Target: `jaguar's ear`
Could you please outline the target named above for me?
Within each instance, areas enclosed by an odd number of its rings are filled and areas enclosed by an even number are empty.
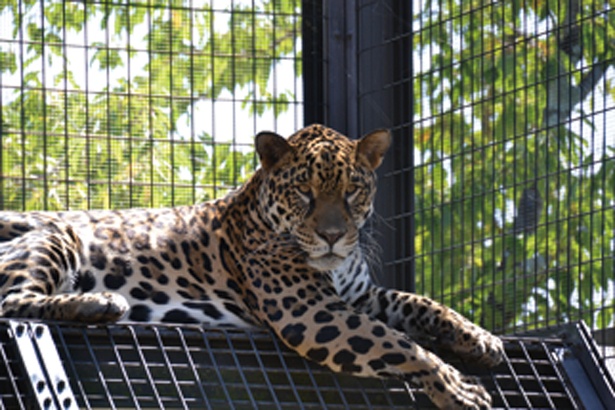
[[[384,155],[387,151],[392,141],[391,135],[389,130],[376,130],[366,135],[358,142],[357,149],[357,160],[362,161],[368,165],[372,171],[380,166]]]
[[[260,159],[261,164],[265,170],[269,170],[272,167],[286,154],[291,151],[291,147],[283,137],[273,132],[261,132],[256,136],[255,147]]]

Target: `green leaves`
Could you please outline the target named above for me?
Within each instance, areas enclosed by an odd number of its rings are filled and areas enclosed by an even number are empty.
[[[610,75],[599,78],[585,95],[578,85],[602,62],[611,60],[615,43],[615,10],[596,13],[593,4],[579,2],[579,12],[572,21],[580,24],[580,45],[573,39],[569,46],[581,46],[582,60],[577,67],[572,56],[560,46],[560,36],[572,26],[564,23],[569,13],[564,5],[573,3],[521,2],[482,3],[453,1],[425,4],[416,16],[414,80],[415,98],[415,201],[417,290],[441,300],[496,331],[509,332],[539,327],[582,318],[595,327],[610,322],[605,312],[613,313],[614,296],[606,291],[615,285],[613,262],[615,238],[615,181],[613,177],[615,142],[604,123],[612,118],[595,102],[608,101],[600,93],[615,96]],[[515,235],[512,225],[522,191],[535,185],[545,203],[536,231]]]
[[[270,113],[276,118],[285,112],[295,98],[292,91],[279,86],[273,75],[283,61],[299,61],[298,38],[300,32],[299,1],[265,1],[256,3],[253,9],[237,3],[232,10],[212,10],[208,5],[196,7],[183,1],[122,3],[113,2],[17,1],[0,1],[0,11],[13,26],[2,28],[0,51],[3,93],[0,163],[2,170],[0,206],[5,209],[111,208],[184,204],[220,196],[244,181],[252,172],[256,163],[252,149],[240,145],[230,136],[218,136],[214,142],[196,107],[205,102],[232,100],[250,115],[260,116]],[[11,32],[13,38],[23,42],[25,53],[19,56],[20,46],[10,41]],[[293,74],[300,75],[299,65],[293,65]],[[228,119],[215,118],[221,124]]]
[[[8,72],[12,74],[16,73],[17,67],[16,54],[11,51],[6,51],[0,50],[0,72]]]
[[[95,62],[98,62],[98,68],[101,70],[114,69],[123,65],[123,61],[121,56],[118,50],[113,50],[108,48],[104,43],[98,42],[94,42],[92,45],[95,51],[90,61],[90,65],[93,66]]]

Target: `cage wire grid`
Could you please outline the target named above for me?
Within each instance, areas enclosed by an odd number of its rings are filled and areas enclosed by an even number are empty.
[[[161,326],[128,324],[92,327],[46,323],[0,321],[0,353],[5,359],[0,367],[0,404],[5,408],[32,408],[36,402],[29,386],[29,374],[24,372],[16,335],[24,332],[40,352],[47,352],[40,358],[41,368],[50,373],[48,361],[53,354],[43,340],[45,331],[50,335],[48,343],[56,348],[77,406],[64,408],[226,408],[246,409],[261,408],[289,409],[293,408],[369,409],[402,408],[430,409],[434,407],[424,395],[402,381],[358,378],[334,373],[301,358],[283,346],[269,332],[226,329],[211,329],[194,326]],[[507,355],[503,363],[489,371],[445,354],[444,357],[465,373],[479,377],[493,397],[495,408],[584,408],[570,376],[585,377],[565,369],[565,358],[573,355],[573,348],[560,338],[510,338],[504,338]]]
[[[358,22],[371,21],[372,30],[359,31],[356,57],[367,84],[383,61],[390,61],[392,74],[378,86],[356,84],[364,133],[377,121],[389,123],[395,137],[389,167],[381,175],[380,184],[388,189],[380,195],[385,206],[383,228],[393,239],[383,238],[386,270],[398,276],[397,285],[433,297],[499,334],[522,333],[583,319],[592,329],[613,328],[615,313],[615,170],[614,117],[612,51],[609,38],[599,27],[612,28],[615,14],[611,4],[570,0],[546,4],[487,2],[477,6],[462,2],[359,2]],[[374,58],[378,50],[390,60]],[[604,337],[601,342],[611,344],[613,339]]]
[[[339,130],[354,129],[353,136],[387,125],[394,131],[395,141],[380,180],[380,193],[390,200],[383,219],[395,232],[379,238],[396,242],[385,246],[384,271],[392,273],[397,287],[410,288],[444,302],[489,329],[502,333],[525,333],[582,319],[597,333],[600,344],[612,344],[615,291],[613,198],[612,81],[610,35],[615,19],[610,3],[566,1],[541,3],[546,9],[533,9],[538,3],[489,2],[468,8],[456,0],[442,3],[381,1],[309,2],[245,1],[172,2],[162,5],[139,1],[45,1],[0,3],[0,209],[74,209],[180,205],[219,196],[243,182],[256,165],[250,138],[258,131],[269,128],[288,135],[302,125],[304,107],[328,112],[332,124],[344,110],[349,113]],[[153,350],[145,343],[130,353],[124,349],[142,340],[165,347],[167,333],[178,332],[179,343],[191,353],[190,337],[215,349],[218,342],[232,347],[235,333],[223,331],[218,339],[192,332],[187,340],[180,330],[142,331],[114,326],[96,337],[113,346],[104,351],[109,363],[131,363],[101,380],[103,391],[95,391],[94,399],[107,403],[165,404],[167,387],[189,406],[193,399],[207,407],[203,375],[224,379],[227,370],[204,374],[193,356],[171,349]],[[541,370],[531,355],[540,351],[537,363],[553,366],[552,340],[506,338],[510,359],[501,376],[490,374],[485,380],[504,406],[566,407],[575,395],[565,387],[544,401],[530,389],[546,391],[566,378],[560,371],[535,381]],[[305,398],[316,407],[330,399],[321,393],[318,372],[301,361],[311,391],[293,379],[278,397],[278,378],[270,376],[255,382],[270,406]],[[271,359],[292,373],[286,353],[244,355],[242,349],[224,352],[224,360],[203,354],[197,359],[223,365],[246,359],[260,376]],[[225,388],[215,391],[222,400],[238,395],[237,407],[250,406],[261,397],[250,390],[253,374],[236,369]],[[20,369],[10,343],[2,348],[8,388],[17,389]],[[65,330],[52,329],[69,374],[78,374],[82,368],[67,359],[78,346],[63,343]],[[98,349],[83,333],[81,337],[89,348],[79,359],[92,358],[91,373],[106,376],[105,361],[96,362]],[[309,48],[316,62],[303,60],[303,34],[308,26],[319,39]],[[332,392],[334,405],[345,406],[369,396]],[[345,65],[335,77],[322,76],[318,64],[333,66],[343,53]],[[310,67],[309,96],[329,101],[303,101],[304,67]],[[582,84],[591,85],[582,102],[569,103]],[[240,333],[237,338],[258,348],[261,338]],[[405,406],[412,390],[395,385]],[[345,386],[343,376],[329,375],[330,386]],[[392,105],[380,104],[381,94],[393,94]],[[172,364],[176,356],[189,362],[179,370]],[[302,10],[307,4],[314,13],[306,23]],[[376,387],[381,401],[398,403]],[[72,386],[77,395],[86,392],[85,383]],[[336,89],[320,92],[328,79]],[[343,105],[345,100],[357,105],[356,112]],[[183,383],[184,370],[196,380]],[[506,392],[528,388],[509,399]],[[28,397],[24,393],[14,398],[19,405]],[[155,355],[159,361],[151,367],[148,358]],[[339,12],[349,17],[338,25]],[[613,350],[602,350],[611,361]],[[163,382],[157,370],[171,378]]]
[[[348,92],[329,104],[308,103],[334,112],[336,103],[355,98],[363,111],[348,121],[389,123],[397,137],[388,161],[394,164],[381,177],[382,192],[395,200],[384,220],[392,227],[395,244],[384,246],[386,270],[393,272],[396,287],[410,288],[439,300],[498,333],[521,332],[583,318],[592,328],[612,326],[615,296],[613,218],[613,141],[609,131],[614,105],[608,94],[613,74],[600,24],[612,24],[612,8],[592,1],[572,12],[575,1],[551,3],[553,18],[536,15],[529,3],[514,11],[509,4],[489,3],[477,8],[458,8],[453,1],[431,10],[422,3],[366,2],[344,3],[343,13],[350,15],[343,30],[356,35],[359,51],[340,49],[356,68],[332,79]],[[66,209],[180,205],[217,197],[243,182],[255,167],[251,136],[266,127],[290,134],[302,124],[302,34],[308,26],[330,43],[341,31],[317,32],[322,23],[337,24],[331,16],[317,12],[304,22],[301,2],[205,2],[201,8],[189,3],[156,6],[141,2],[61,2],[52,1],[5,3],[0,15],[1,79],[0,208],[5,209]],[[365,60],[393,67],[390,82],[375,81],[384,73],[364,69]],[[564,97],[581,91],[577,83],[593,85],[582,104],[565,103]],[[389,113],[377,104],[376,96],[391,89],[396,99]],[[339,50],[328,45],[316,61],[331,66]],[[560,68],[555,72],[537,69],[541,57]],[[326,78],[316,76],[306,88],[321,89]],[[449,49],[442,49],[436,40],[444,35],[452,38]],[[496,41],[499,27],[511,30],[511,36]],[[392,29],[378,27],[378,19],[386,19]],[[574,51],[583,39],[583,56]],[[479,40],[470,42],[462,28]],[[378,30],[391,30],[381,40]],[[413,60],[402,58],[411,48]],[[521,66],[537,68],[519,72]],[[566,92],[552,89],[566,85]],[[549,116],[556,110],[557,123]],[[377,54],[388,47],[391,53]]]
[[[301,39],[302,19],[300,1],[274,2],[236,1],[172,2],[165,5],[139,1],[115,2],[111,1],[91,2],[45,0],[30,2],[3,2],[0,8],[0,90],[2,149],[0,160],[0,208],[20,210],[41,209],[50,210],[174,206],[219,197],[245,181],[257,165],[253,150],[253,136],[263,128],[289,134],[302,124]]]

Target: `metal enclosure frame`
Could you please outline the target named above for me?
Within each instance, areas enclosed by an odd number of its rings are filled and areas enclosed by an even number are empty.
[[[411,78],[412,62],[409,58],[401,62],[395,60],[395,56],[411,49],[412,39],[411,24],[412,2],[360,0],[346,0],[342,2],[326,1],[305,1],[303,6],[309,5],[310,12],[317,10],[322,12],[323,27],[320,35],[314,31],[304,32],[304,40],[311,35],[319,36],[320,40],[309,39],[307,44],[321,44],[321,52],[305,54],[323,62],[320,67],[314,67],[314,62],[307,62],[312,70],[306,69],[305,85],[306,95],[323,96],[322,104],[308,104],[319,108],[305,112],[306,122],[322,122],[355,139],[375,129],[388,128],[394,133],[393,145],[390,149],[387,158],[378,170],[379,184],[375,207],[378,216],[374,220],[374,234],[382,249],[383,272],[376,277],[383,285],[410,291],[414,290],[413,245],[411,238],[414,238],[412,191],[400,192],[397,186],[411,186],[414,182],[412,170],[413,164],[413,129],[411,124],[413,99]]]
[[[86,327],[0,320],[0,408],[73,408],[118,407],[249,408],[261,407],[284,408],[432,408],[426,397],[402,382],[358,379],[332,373],[300,358],[283,347],[267,332],[204,329],[196,327],[125,325]],[[383,285],[414,291],[412,245],[414,228],[412,191],[401,192],[393,187],[413,185],[413,148],[412,107],[411,59],[393,65],[394,56],[411,49],[412,33],[410,24],[412,3],[389,0],[348,0],[344,2],[305,0],[303,6],[308,19],[303,19],[305,91],[306,122],[323,122],[351,136],[357,137],[376,128],[390,127],[396,137],[388,159],[379,171],[380,187],[376,207],[384,222],[375,221],[383,251]],[[449,356],[445,357],[466,372],[480,377],[493,395],[497,408],[607,408],[615,400],[613,382],[585,325],[571,324],[558,336],[546,338],[505,337],[507,353],[506,362],[490,372]]]
[[[401,381],[358,378],[337,374],[301,358],[278,342],[270,332],[223,329],[204,329],[198,326],[172,326],[129,324],[102,326],[89,326],[0,320],[0,408],[74,409],[79,408],[197,408],[220,409],[266,408],[285,409],[304,408],[353,409],[434,408],[426,396]],[[570,408],[607,409],[615,398],[613,380],[605,375],[600,359],[583,324],[575,324],[563,329],[560,337],[504,337],[507,355],[503,363],[494,369],[488,370],[441,352],[442,356],[465,373],[479,377],[491,394],[496,408]]]

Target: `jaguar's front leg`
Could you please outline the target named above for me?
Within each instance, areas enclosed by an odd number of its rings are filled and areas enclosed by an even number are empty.
[[[411,336],[424,335],[433,338],[434,342],[462,356],[476,360],[488,366],[494,366],[500,363],[505,353],[501,339],[473,323],[452,309],[425,297],[410,293],[386,289],[374,286],[361,297],[356,299],[353,305],[370,316],[379,319],[396,329],[403,331]]]
[[[307,286],[297,286],[285,290],[286,296],[278,298],[258,291],[252,299],[256,302],[252,307],[261,321],[269,326],[286,345],[303,356],[328,367],[334,371],[365,377],[393,377],[405,380],[421,388],[438,407],[449,409],[470,409],[489,408],[491,397],[476,379],[465,377],[434,354],[424,349],[401,333],[388,327],[382,322],[357,311],[339,298],[332,287],[314,280]]]

